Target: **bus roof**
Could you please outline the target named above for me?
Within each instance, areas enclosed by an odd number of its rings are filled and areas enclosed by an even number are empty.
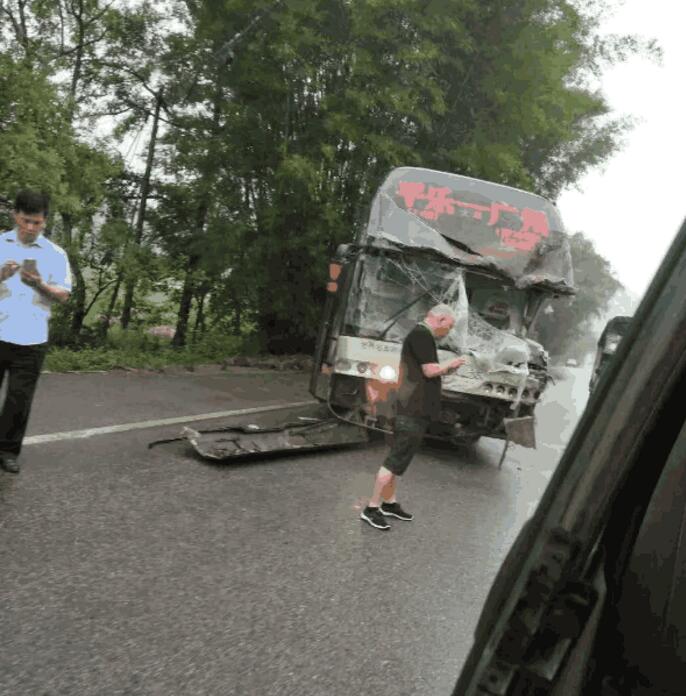
[[[430,249],[464,265],[490,269],[508,277],[519,287],[535,286],[555,292],[570,294],[575,291],[569,243],[558,211],[550,201],[538,195],[510,187],[460,175],[413,167],[401,167],[393,170],[380,187],[374,199],[368,224],[361,237],[361,242],[375,246],[392,246]]]

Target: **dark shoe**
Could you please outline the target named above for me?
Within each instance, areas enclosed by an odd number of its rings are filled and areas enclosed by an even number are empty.
[[[413,519],[413,514],[409,513],[402,508],[399,503],[389,503],[385,502],[381,504],[380,511],[384,516],[394,517],[401,520],[410,521]]]
[[[20,465],[18,461],[15,457],[11,456],[2,456],[2,465],[5,470],[10,473],[19,473],[20,469]]]
[[[367,522],[372,526],[378,529],[387,530],[391,527],[380,512],[379,508],[367,506],[362,512],[360,516],[361,519]]]

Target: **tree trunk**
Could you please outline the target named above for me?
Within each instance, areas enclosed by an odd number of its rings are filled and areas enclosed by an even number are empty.
[[[123,276],[121,270],[117,275],[116,282],[110,298],[110,300],[99,329],[100,340],[104,342],[108,334],[110,323],[118,297]]]
[[[139,249],[142,241],[146,210],[157,139],[160,111],[163,98],[163,94],[161,90],[157,93],[150,141],[147,155],[146,168],[141,186],[141,198],[134,238],[135,249]],[[130,322],[131,312],[133,306],[136,281],[136,277],[132,276],[126,279],[124,301],[121,320],[122,328],[127,329]]]
[[[80,265],[80,257],[78,253],[74,248],[73,239],[73,222],[72,218],[69,214],[61,213],[63,231],[64,248],[67,254],[73,277],[73,287],[70,299],[71,316],[70,325],[70,340],[76,340],[80,334],[85,316],[86,294],[86,289],[84,280]]]
[[[177,319],[176,329],[172,344],[175,347],[182,347],[186,345],[186,338],[190,313],[195,287],[195,282],[194,275],[199,260],[197,256],[191,256],[188,261],[184,281]]]
[[[72,294],[72,313],[70,330],[72,339],[76,341],[80,335],[86,314],[86,289],[83,275],[79,266],[77,255],[73,254],[69,254],[71,264],[75,282]]]
[[[236,336],[239,336],[241,332],[242,316],[242,306],[241,299],[237,292],[234,293],[233,310],[234,314],[233,319],[233,331]]]
[[[204,289],[199,292],[197,299],[197,313],[192,335],[192,341],[195,342],[197,337],[198,330],[200,329],[202,336],[205,332],[205,323],[204,306],[208,291]]]
[[[79,1],[78,8],[78,13],[72,4],[73,15],[78,25],[78,40],[76,43],[76,53],[74,65],[71,78],[68,107],[69,109],[69,120],[72,124],[76,113],[76,101],[78,88],[81,77],[83,66],[84,42],[85,33],[84,16],[83,18],[84,8],[82,0]]]
[[[99,298],[115,281],[110,281],[100,285],[98,289],[94,293],[85,309],[85,316],[87,316]]]
[[[171,344],[175,347],[183,347],[186,343],[186,338],[191,307],[196,285],[194,276],[200,261],[200,257],[198,255],[191,253],[188,258],[177,320],[176,331]],[[196,228],[199,234],[204,234],[208,211],[208,205],[207,201],[202,201],[198,207]]]

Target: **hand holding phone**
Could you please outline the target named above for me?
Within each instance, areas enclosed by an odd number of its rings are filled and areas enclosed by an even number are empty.
[[[20,275],[22,282],[31,287],[36,288],[40,287],[42,280],[40,274],[38,273],[36,261],[35,259],[25,259],[22,264]]]

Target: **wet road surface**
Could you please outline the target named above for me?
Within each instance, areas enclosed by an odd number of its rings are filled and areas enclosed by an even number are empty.
[[[485,438],[473,449],[424,448],[402,480],[399,499],[417,516],[412,523],[395,521],[389,533],[373,530],[357,518],[386,449],[380,440],[370,446],[219,466],[197,459],[181,442],[147,449],[149,441],[178,435],[178,425],[25,446],[21,475],[0,472],[0,691],[3,696],[171,696],[343,696],[383,690],[402,696],[449,695],[467,652],[482,603],[501,560],[544,489],[587,397],[588,374],[580,367],[550,389],[538,414],[538,450],[511,447],[501,471],[497,466],[503,443]],[[28,434],[32,435],[307,400],[307,374],[236,370],[170,375],[115,373],[104,375],[43,375]],[[246,421],[245,417],[194,423],[199,429]],[[247,419],[256,423],[278,422],[279,412]]]

